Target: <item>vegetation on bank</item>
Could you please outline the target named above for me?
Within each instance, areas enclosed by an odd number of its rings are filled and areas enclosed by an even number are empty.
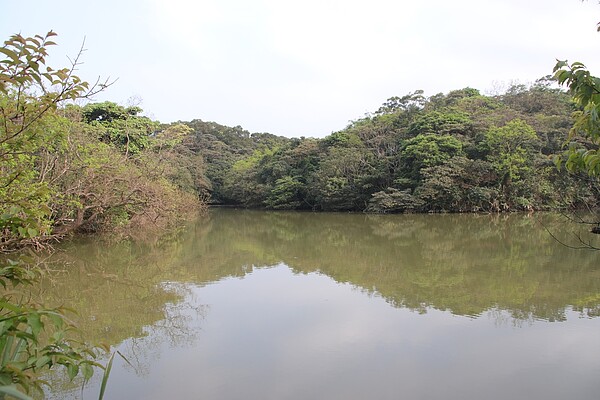
[[[39,54],[26,54],[29,50],[23,46],[22,54],[12,51],[16,58],[14,70],[6,70],[4,80],[12,79],[0,94],[0,159],[0,197],[4,200],[0,204],[0,250],[6,251],[21,246],[24,242],[37,243],[73,232],[95,232],[127,227],[162,228],[177,224],[192,210],[202,210],[203,203],[198,195],[198,185],[202,185],[202,162],[200,158],[178,147],[182,137],[190,130],[186,126],[174,125],[161,130],[158,123],[140,115],[141,109],[134,107],[123,107],[110,102],[90,104],[80,107],[73,104],[64,104],[66,100],[86,98],[90,93],[70,87],[80,80],[72,75],[72,70],[58,71],[65,80],[61,83],[54,77],[28,67],[32,62],[44,66]],[[53,79],[50,83],[53,87],[62,84],[66,93],[61,97],[43,86],[43,79]],[[23,38],[15,37],[17,44]]]

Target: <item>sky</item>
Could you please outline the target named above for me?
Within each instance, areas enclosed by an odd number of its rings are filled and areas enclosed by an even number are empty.
[[[64,68],[85,42],[85,50],[77,75],[90,82],[99,77],[117,79],[113,85],[95,98],[98,102],[108,100],[124,105],[140,105],[147,116],[165,123],[197,119],[290,137],[323,137],[376,110],[388,97],[401,96],[420,89],[428,96],[466,87],[478,88],[483,94],[499,94],[513,83],[528,84],[550,73],[557,59],[584,62],[596,75],[600,75],[600,33],[595,31],[600,18],[600,6],[597,1],[561,0],[367,0],[296,0],[105,0],[98,2],[67,0],[30,0],[25,8],[20,1],[0,0],[0,39],[5,40],[13,33],[31,36],[52,30],[59,33],[48,64]]]

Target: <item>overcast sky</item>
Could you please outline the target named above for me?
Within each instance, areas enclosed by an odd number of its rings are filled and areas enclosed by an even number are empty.
[[[557,58],[584,62],[595,74],[600,74],[600,33],[595,32],[600,16],[600,6],[596,1],[562,0],[395,0],[308,0],[298,1],[276,0],[105,0],[98,2],[63,0],[26,2],[1,0],[0,37],[4,40],[14,32],[29,36],[55,30],[59,46],[52,49],[52,64],[56,67],[68,65],[67,55],[76,54],[84,38],[86,50],[79,75],[90,82],[101,77],[119,78],[117,82],[96,99],[114,101],[124,105],[140,100],[145,114],[162,122],[197,119],[234,126],[240,125],[252,132],[268,132],[280,135],[322,137],[377,109],[387,98],[422,89],[429,95],[470,86],[487,93],[496,92],[512,82],[529,83],[551,72]]]

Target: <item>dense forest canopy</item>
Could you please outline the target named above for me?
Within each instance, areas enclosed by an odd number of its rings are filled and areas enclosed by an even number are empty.
[[[183,123],[193,130],[182,144],[204,158],[211,202],[258,208],[385,212],[487,212],[561,209],[596,205],[597,189],[595,180],[584,173],[567,174],[558,170],[554,162],[561,155],[568,140],[573,140],[583,147],[592,144],[581,137],[569,137],[573,115],[580,108],[565,92],[554,87],[550,79],[542,79],[532,85],[514,85],[501,95],[487,96],[472,87],[426,97],[422,90],[389,99],[376,111],[352,122],[344,129],[320,139],[276,137],[268,134],[251,134],[240,127],[233,128],[198,120]]]

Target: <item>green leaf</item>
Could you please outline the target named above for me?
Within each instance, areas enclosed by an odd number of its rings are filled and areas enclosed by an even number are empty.
[[[35,44],[35,46],[40,47],[41,43],[37,38],[39,37],[37,34],[36,36],[32,38],[28,38],[27,40]],[[41,38],[40,38],[40,39],[44,40]]]
[[[57,329],[62,329],[64,325],[64,321],[63,317],[59,314],[55,313],[48,313],[47,316],[52,322]]]
[[[55,342],[59,342],[63,340],[64,338],[64,332],[62,331],[57,331],[53,333],[52,338]]]
[[[48,355],[44,355],[40,357],[35,361],[35,366],[38,370],[39,369],[43,367],[51,362],[51,357],[47,356]]]
[[[68,364],[67,367],[67,373],[68,375],[70,380],[72,380],[76,377],[79,372],[79,366],[76,364]]]
[[[17,390],[15,386],[11,385],[9,386],[0,386],[0,393],[2,394],[11,396],[19,400],[33,400],[32,398],[21,392]]]
[[[107,365],[104,372],[101,384],[99,396],[99,400],[103,400],[108,381],[112,367],[114,359],[116,353],[113,353],[111,356]]]
[[[6,48],[0,48],[0,53],[2,53],[9,57],[16,63],[20,62],[19,61],[19,58],[17,54],[17,53]]]
[[[93,368],[90,364],[86,363],[85,363],[81,365],[81,371],[84,379],[87,381],[92,377],[94,372]]]
[[[37,337],[43,328],[44,326],[41,320],[41,318],[40,314],[36,313],[32,313],[28,315],[27,320],[28,325],[30,326],[32,330],[32,334],[36,337]]]

